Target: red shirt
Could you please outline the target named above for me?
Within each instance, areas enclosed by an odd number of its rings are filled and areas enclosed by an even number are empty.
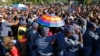
[[[53,35],[51,31],[49,31],[48,36],[52,36]]]
[[[20,56],[18,50],[14,45],[13,47],[10,51],[11,56]]]

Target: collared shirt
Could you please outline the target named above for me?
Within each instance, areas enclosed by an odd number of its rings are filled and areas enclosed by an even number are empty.
[[[53,53],[53,47],[52,42],[54,41],[54,37],[51,36],[43,37],[40,35],[38,39],[37,37],[36,43],[38,52],[42,55],[43,54]]]
[[[98,29],[97,27],[96,33],[97,33],[99,37],[97,41],[96,40],[97,44],[100,44],[100,26]]]
[[[63,51],[61,50],[65,51],[64,50],[72,52],[76,52],[78,50],[78,46],[77,48],[79,42],[77,40],[73,40],[72,38],[65,37],[63,33],[58,33],[56,38],[58,46],[59,51]],[[63,44],[62,45],[62,43],[63,43]]]
[[[66,55],[66,53],[64,52],[75,53],[78,50],[78,41],[77,41],[77,38],[76,39],[72,37],[65,36],[63,32],[59,32],[58,34],[56,34],[56,41],[57,41],[57,44],[58,46],[57,47],[58,47],[58,56],[63,56]],[[67,54],[68,54],[68,53]]]
[[[58,50],[61,51],[70,47],[71,45],[72,44],[68,41],[66,40],[68,40],[67,37],[65,37],[63,33],[59,32],[61,33],[56,34],[56,39],[58,47]]]
[[[27,35],[27,39],[30,41],[28,42],[30,46],[30,43],[33,47],[35,45],[36,39],[39,37],[39,33],[35,30],[31,28],[31,30],[30,28]]]
[[[98,27],[96,31],[98,34],[100,38],[100,27]]]
[[[99,38],[97,34],[94,34],[96,33],[90,30],[86,30],[86,31],[83,37],[83,42],[84,46],[91,46],[95,43],[93,42]]]

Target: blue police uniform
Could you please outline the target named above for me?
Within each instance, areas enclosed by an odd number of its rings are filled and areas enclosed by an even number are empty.
[[[36,56],[36,50],[35,45],[36,47],[35,42],[39,35],[37,31],[35,30],[30,29],[32,30],[29,32],[27,37],[28,41],[28,45],[30,53],[30,56]]]
[[[57,46],[58,44],[58,49],[59,53],[58,51],[58,56],[75,56],[77,54],[75,53],[78,49],[78,43],[80,43],[76,40],[74,39],[76,38],[77,39],[79,37],[74,36],[69,38],[68,37],[63,34],[65,33],[58,33],[56,36]],[[69,32],[73,32],[72,28],[68,26],[67,30],[66,28],[66,31],[64,27],[64,32],[69,31]],[[74,37],[75,37],[75,38],[74,38]]]
[[[91,55],[93,51],[93,46],[95,42],[95,39],[96,41],[98,39],[98,35],[94,34],[96,33],[89,29],[91,28],[95,27],[94,28],[96,27],[95,24],[91,23],[89,23],[88,26],[89,27],[86,31],[83,37],[83,42],[84,46],[83,50],[84,52],[84,56],[91,56]]]
[[[43,56],[49,56],[53,55],[53,47],[52,43],[54,39],[54,37],[49,37],[51,36],[45,37],[40,36],[36,41],[37,49],[38,53]]]
[[[84,46],[83,51],[84,49],[84,56],[90,56],[91,55],[93,50],[92,50],[94,43],[95,39],[94,34],[95,36],[94,32],[93,32],[89,30],[87,30],[83,37],[83,42]]]
[[[100,56],[100,27],[99,28],[98,27],[96,31],[99,36],[99,39],[97,41],[96,39],[95,46],[95,56]]]
[[[35,45],[36,40],[39,36],[39,34],[36,29],[35,31],[34,28],[38,27],[38,23],[33,23],[32,27],[28,30],[27,38],[28,40],[28,44],[29,52],[30,56],[37,56],[36,49],[36,43]]]
[[[58,47],[59,53],[58,51],[58,56],[75,56],[76,54],[77,49],[78,51],[78,41],[74,39],[76,38],[71,37],[69,40],[67,36],[66,38],[63,33],[58,33],[58,35],[56,39],[57,41]],[[62,45],[62,43],[63,43],[63,44]],[[74,43],[74,44],[73,45],[73,43]]]
[[[39,55],[44,56],[49,56],[53,55],[53,44],[52,43],[55,39],[55,37],[51,36],[46,36],[48,35],[49,29],[50,28],[44,27],[40,30],[42,30],[41,33],[42,34],[44,34],[42,35],[39,35],[39,38],[36,39],[37,50],[39,54]],[[45,36],[43,37],[43,35],[45,35],[47,35]]]

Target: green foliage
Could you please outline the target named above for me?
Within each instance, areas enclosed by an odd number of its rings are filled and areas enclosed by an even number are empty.
[[[84,0],[85,5],[86,4],[90,4],[92,0]]]
[[[7,4],[7,5],[12,4],[12,0],[6,0],[6,2],[4,2],[1,0],[0,1],[0,5]]]
[[[36,4],[47,3],[53,2],[56,1],[54,2],[58,1],[67,2],[67,0],[26,0],[27,3],[28,2],[33,2],[31,3]],[[5,0],[8,2],[2,2],[2,0],[0,0],[0,5],[6,4],[10,4],[21,3],[26,3],[24,2],[25,0]]]

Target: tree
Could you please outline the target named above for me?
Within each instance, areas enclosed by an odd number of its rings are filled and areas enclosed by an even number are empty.
[[[0,5],[6,4],[10,5],[8,4],[12,4],[12,0],[3,0],[5,1],[0,0]]]

